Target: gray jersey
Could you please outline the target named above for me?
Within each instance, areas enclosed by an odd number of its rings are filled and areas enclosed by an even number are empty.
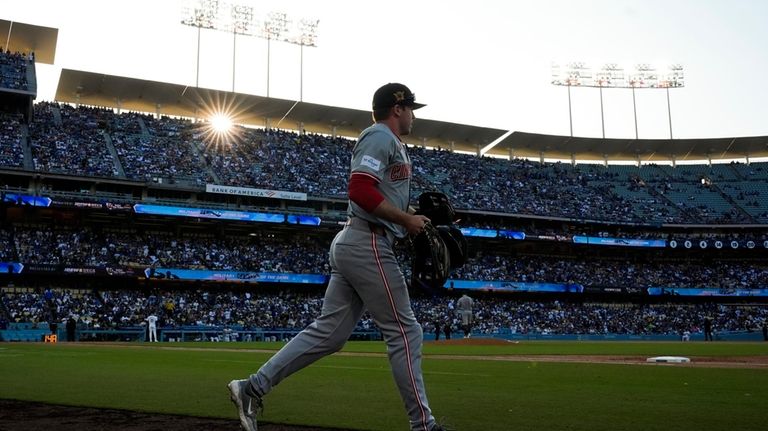
[[[457,307],[459,311],[465,311],[470,312],[472,311],[473,301],[469,296],[465,295],[463,295],[457,302]]]
[[[397,208],[407,212],[410,199],[411,162],[406,151],[406,147],[386,125],[377,122],[362,132],[353,150],[351,165],[351,174],[360,173],[372,176],[378,181],[378,189],[384,198]],[[407,232],[403,226],[379,218],[367,212],[358,205],[350,200],[347,215],[361,218],[374,223],[384,226],[400,238],[406,236]]]
[[[460,314],[462,325],[465,331],[465,337],[469,337],[470,327],[472,325],[473,315],[472,309],[473,303],[473,299],[466,295],[463,295],[457,302],[457,308]]]
[[[320,316],[297,335],[246,381],[230,381],[231,397],[238,407],[242,426],[247,429],[256,429],[255,419],[240,400],[241,387],[252,390],[257,396],[264,396],[285,378],[324,357],[339,351],[349,338],[364,312],[370,312],[386,343],[393,376],[409,418],[411,431],[430,431],[438,428],[428,403],[421,366],[423,333],[412,309],[407,285],[393,247],[392,236],[403,237],[408,233],[404,227],[376,217],[350,200],[348,210],[350,219],[332,241],[329,252],[331,274],[326,291]],[[407,211],[410,198],[411,163],[404,144],[385,124],[377,123],[363,131],[354,147],[351,162],[351,175],[375,181],[377,189],[388,203],[403,211]],[[374,97],[374,105],[380,99],[403,97],[404,91],[389,95],[377,91]],[[385,228],[387,232],[382,232],[374,223]],[[384,89],[400,84],[388,84]],[[394,103],[391,99],[380,103]],[[421,107],[414,103],[412,109]],[[413,95],[408,93],[412,103]]]

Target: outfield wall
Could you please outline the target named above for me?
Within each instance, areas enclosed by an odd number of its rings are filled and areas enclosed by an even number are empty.
[[[480,336],[519,341],[543,341],[547,340],[560,341],[566,341],[570,340],[575,341],[681,341],[681,335],[672,334],[637,335],[625,334],[494,334],[492,335],[480,335]],[[758,332],[738,331],[736,332],[722,332],[713,334],[715,341],[764,341],[762,333]],[[704,341],[704,333],[699,334],[690,334],[690,341]]]
[[[284,341],[293,337],[300,331],[296,329],[266,329],[246,331],[242,330],[228,330],[218,327],[184,327],[180,328],[158,328],[158,338],[162,341],[242,341]],[[620,334],[514,334],[507,331],[493,334],[472,334],[476,338],[494,338],[515,341],[681,341],[681,336],[673,334],[640,335]],[[79,341],[146,341],[146,328],[129,328],[118,330],[78,330],[75,339]],[[0,330],[0,341],[42,341],[44,335],[50,332],[45,324],[41,327],[31,328],[31,324],[11,324],[7,330]],[[733,331],[714,333],[714,341],[730,341],[747,342],[764,341],[762,333],[755,331]],[[382,340],[381,334],[377,331],[356,331],[350,336],[351,340]],[[690,342],[704,342],[704,334],[690,334]],[[62,328],[58,328],[58,339],[62,341],[66,339],[66,333]],[[463,338],[463,333],[456,331],[451,334],[454,339]],[[424,338],[426,342],[434,339],[432,334],[425,333]],[[237,334],[234,338],[231,334]]]

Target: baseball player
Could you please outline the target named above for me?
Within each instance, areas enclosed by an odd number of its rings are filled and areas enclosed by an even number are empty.
[[[468,295],[464,294],[457,302],[457,309],[461,315],[462,328],[464,332],[464,338],[470,338],[473,318],[473,313],[472,309],[473,305],[473,300]]]
[[[415,96],[404,84],[389,83],[375,91],[372,104],[374,124],[362,132],[353,150],[349,183],[348,223],[332,242],[330,249],[331,278],[326,292],[320,317],[294,338],[248,379],[229,382],[230,397],[237,407],[242,427],[248,431],[257,430],[256,414],[261,410],[262,398],[286,377],[320,359],[341,349],[365,310],[370,312],[384,337],[394,378],[407,411],[411,430],[428,431],[443,431],[430,412],[421,370],[422,330],[414,315],[404,279],[392,248],[394,239],[418,234],[429,220],[426,216],[413,214],[409,207],[411,172],[411,162],[401,137],[409,134],[415,117],[413,111],[425,105],[415,102]]]
[[[157,342],[157,328],[156,323],[158,319],[154,314],[150,314],[145,320],[148,322],[148,326],[149,342]]]

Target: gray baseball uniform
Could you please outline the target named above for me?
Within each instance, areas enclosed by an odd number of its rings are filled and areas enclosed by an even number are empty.
[[[473,301],[470,297],[465,294],[457,301],[457,308],[461,315],[462,327],[465,333],[465,338],[469,336],[471,332],[471,328],[473,321],[473,313],[472,309],[473,305]]]
[[[335,236],[330,248],[331,278],[325,294],[321,315],[287,344],[254,374],[250,378],[251,384],[262,397],[287,376],[342,348],[364,311],[368,309],[384,336],[393,375],[408,413],[412,430],[428,431],[434,426],[435,420],[428,405],[421,369],[422,330],[412,310],[405,280],[392,248],[393,238],[406,236],[406,230],[401,226],[375,217],[350,200],[348,212],[350,219],[344,229]],[[377,123],[363,131],[353,151],[351,173],[373,176],[377,181],[380,193],[393,205],[404,211],[408,209],[411,172],[411,163],[404,145],[386,125]]]

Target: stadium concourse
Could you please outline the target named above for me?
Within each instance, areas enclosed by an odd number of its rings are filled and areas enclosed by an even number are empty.
[[[0,324],[4,340],[32,340],[56,322],[63,339],[70,316],[76,323],[76,339],[142,339],[146,316],[157,313],[162,339],[263,339],[269,336],[287,337],[304,327],[318,312],[329,271],[327,252],[331,240],[346,219],[347,170],[353,140],[330,134],[236,125],[229,134],[218,133],[205,121],[104,107],[43,101],[34,104],[34,55],[11,51],[0,54],[0,91],[13,96],[0,112],[0,281],[4,287],[0,305]],[[561,335],[681,337],[685,332],[700,337],[705,318],[710,317],[718,337],[758,337],[766,321],[768,293],[768,163],[605,165],[492,158],[455,152],[452,144],[432,150],[418,144],[409,148],[414,163],[412,197],[433,189],[449,194],[462,219],[458,222],[470,241],[468,264],[454,272],[442,293],[413,291],[414,307],[426,333],[446,324],[459,331],[453,301],[463,291],[476,297],[474,334],[503,337]],[[117,80],[129,87],[140,84],[165,92],[169,85],[105,78],[99,81],[84,73],[66,71],[59,88],[67,88],[76,77],[86,86]],[[495,131],[426,120],[423,128],[436,136],[445,131],[477,138]],[[376,339],[378,332],[367,315],[359,322],[357,336]],[[335,113],[348,114],[351,123],[369,122],[370,115],[327,106]],[[517,139],[549,146],[554,137],[520,134]],[[411,270],[406,246],[399,251],[406,277]],[[727,148],[741,150],[754,142],[734,140]],[[477,149],[483,143],[464,140],[456,143]]]

